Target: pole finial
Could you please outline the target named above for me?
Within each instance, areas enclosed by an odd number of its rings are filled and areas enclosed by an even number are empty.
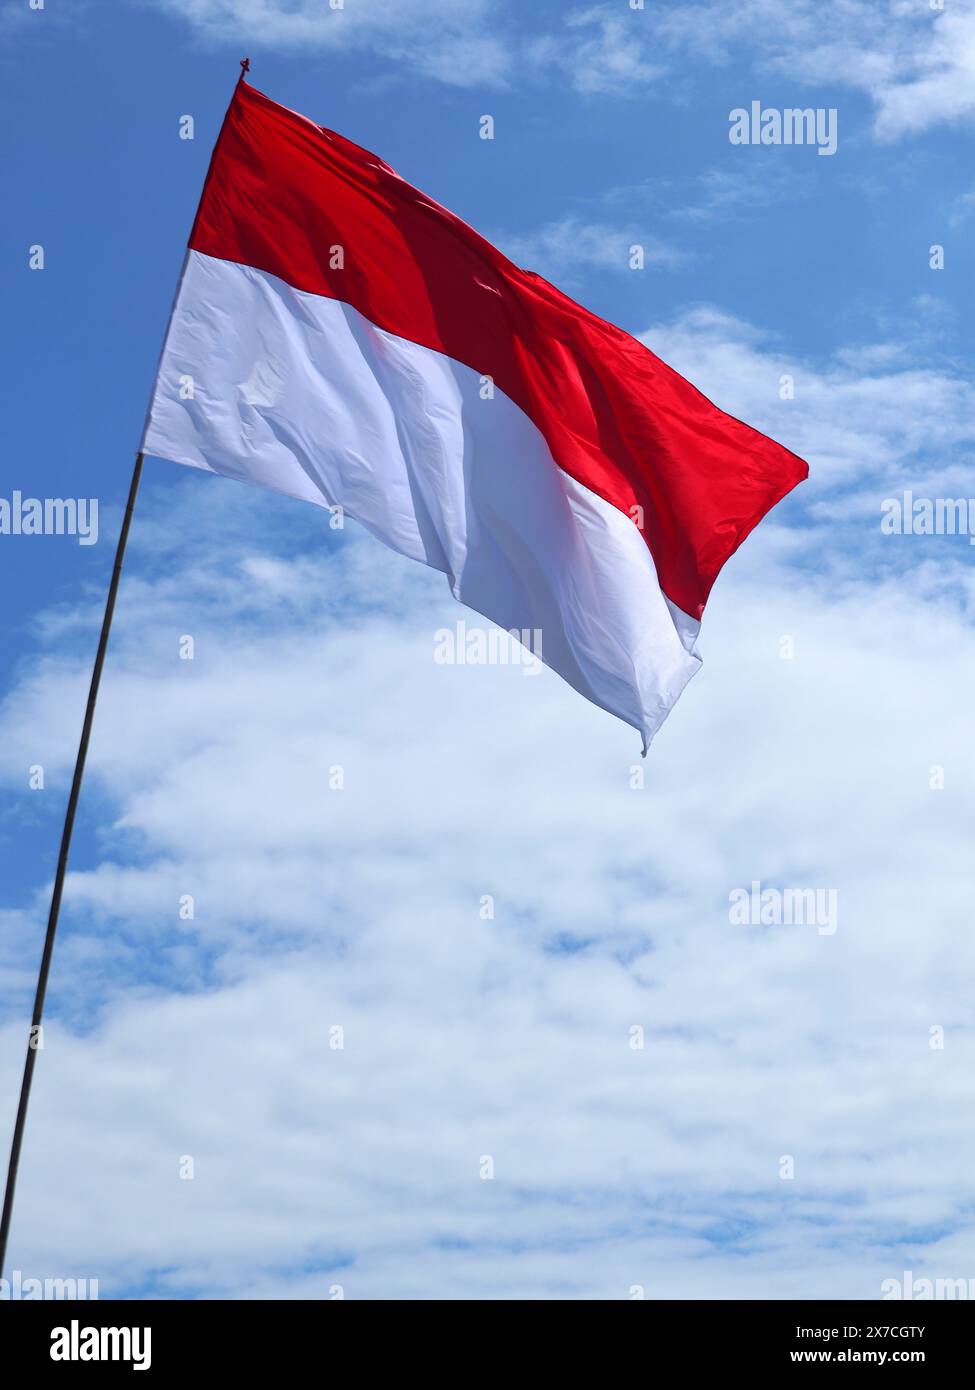
[[[241,73],[241,80],[250,71],[250,61],[249,57],[246,57],[240,61]]]

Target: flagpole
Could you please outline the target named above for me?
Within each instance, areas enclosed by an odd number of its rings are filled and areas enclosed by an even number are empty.
[[[86,762],[96,704],[109,638],[125,551],[143,465],[143,453],[139,452],[136,457],[114,563],[90,685],[86,709],[63,827],[46,932],[34,999],[34,1005],[8,1167],[0,1227],[0,1277],[3,1273],[20,1156],[37,1052],[39,1048],[41,1023],[77,805]]]
[[[49,974],[77,805],[85,766],[100,682],[105,659],[128,536],[143,466],[144,454],[141,446],[136,458],[110,582],[69,798],[67,805],[47,926],[37,983],[30,1031],[8,1166],[0,1227],[0,1278],[4,1269],[20,1157]],[[250,68],[250,58],[241,59],[237,86],[243,81]],[[170,314],[171,323],[186,265],[185,259]],[[144,441],[149,418],[148,411],[142,440]],[[164,353],[169,328],[162,342]]]

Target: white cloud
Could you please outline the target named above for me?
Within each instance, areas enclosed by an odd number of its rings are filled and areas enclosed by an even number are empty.
[[[874,131],[880,139],[894,139],[975,115],[975,6],[971,0],[954,0],[941,12],[900,0],[758,0],[744,7],[735,0],[703,0],[669,10],[662,18],[658,35],[672,51],[696,54],[716,63],[751,61],[756,76],[764,72],[816,87],[846,87],[865,93],[875,106]]]
[[[629,790],[633,735],[548,674],[433,664],[433,630],[460,615],[438,577],[361,538],[337,538],[312,508],[154,464],[138,517],[99,714],[32,1112],[11,1255],[23,1271],[98,1275],[103,1294],[134,1285],[184,1294],[322,1296],[336,1282],[352,1297],[623,1297],[638,1283],[652,1296],[877,1297],[881,1279],[903,1271],[971,1274],[973,1157],[967,1103],[973,1059],[970,843],[975,781],[968,706],[975,638],[953,595],[954,570],[910,556],[877,569],[831,566],[821,530],[770,518],[747,543],[718,584],[703,625],[704,668],[653,747],[643,791]],[[842,358],[800,375],[798,439],[827,438],[824,460],[844,479],[877,468],[877,449],[898,469],[931,419],[927,383],[894,366],[861,377]],[[92,633],[56,629],[62,655],[25,668],[0,713],[0,769],[16,805],[38,814],[21,777],[25,760],[46,762],[51,823],[64,798]],[[648,335],[661,354],[743,412],[769,400],[777,355],[758,331],[703,309]],[[838,888],[839,930],[733,927],[727,892],[755,879]],[[0,1117],[11,1114],[23,1028],[19,1012],[0,1037]],[[44,892],[19,920],[17,962],[40,934]],[[196,661],[177,661],[176,639],[195,635]],[[196,920],[177,920],[181,893],[196,896]],[[347,790],[329,791],[328,769],[343,764]],[[782,1154],[796,1157],[795,1181],[777,1177]],[[632,1024],[646,1028],[646,1050],[628,1047]],[[932,765],[945,767],[945,791],[928,789]],[[947,1029],[943,1052],[927,1046],[932,1025]],[[176,1176],[184,1154],[197,1162],[192,1183]],[[496,897],[494,921],[478,916],[483,893]],[[477,1177],[482,1155],[494,1156],[495,1180]],[[329,1048],[331,1025],[345,1027],[345,1050]],[[782,635],[795,638],[795,659],[779,658]]]
[[[681,221],[706,221],[719,217],[727,219],[746,209],[762,208],[775,204],[811,196],[811,189],[787,166],[735,166],[712,167],[689,182],[690,202],[684,206],[673,206],[667,210],[669,216]]]
[[[527,234],[495,233],[493,239],[513,261],[527,269],[534,270],[562,283],[572,283],[584,272],[592,270],[633,273],[630,262],[634,248],[641,248],[646,269],[671,268],[682,263],[688,255],[655,237],[648,235],[635,225],[625,227],[603,222],[590,222],[570,213]]]
[[[911,32],[914,42],[905,43],[906,51],[882,53],[876,77],[869,72],[863,82],[877,106],[875,129],[880,138],[894,139],[936,126],[970,120],[975,113],[975,9],[963,0],[930,19],[922,14],[919,22],[931,25],[928,31],[916,27]],[[858,85],[855,68],[848,76],[852,85]],[[823,55],[827,71],[831,54],[828,49]],[[914,18],[907,7],[900,6],[899,12]]]
[[[968,192],[957,198],[949,217],[949,224],[954,228],[964,225],[975,212],[975,192]]]
[[[286,51],[365,50],[412,70],[452,85],[504,85],[510,59],[504,41],[496,31],[488,0],[352,0],[336,9],[325,0],[153,0],[147,2],[187,21],[204,40],[251,42]]]
[[[951,0],[942,13],[904,0],[751,0],[712,0],[639,10],[604,3],[577,7],[551,26],[543,12],[488,4],[486,0],[353,0],[337,11],[316,0],[140,0],[186,20],[205,40],[254,42],[286,51],[354,49],[369,52],[399,68],[454,85],[506,86],[514,81],[555,75],[583,94],[607,96],[654,90],[674,95],[676,81],[684,101],[707,67],[734,64],[753,88],[763,75],[794,79],[800,89],[841,87],[864,93],[873,104],[875,136],[888,141],[947,123],[970,120],[975,111],[975,0]]]
[[[604,4],[569,12],[562,30],[526,41],[526,53],[530,64],[541,70],[557,69],[568,75],[575,89],[584,94],[616,94],[641,87],[658,79],[666,72],[666,66],[655,58],[648,36],[652,34],[651,22],[641,29],[634,27],[645,22],[645,14],[626,9],[614,11]]]

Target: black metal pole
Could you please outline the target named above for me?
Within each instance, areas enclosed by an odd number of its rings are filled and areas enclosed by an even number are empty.
[[[75,817],[88,749],[99,687],[107,649],[125,551],[143,464],[143,455],[140,451],[136,458],[115,558],[89,691],[84,720],[64,822],[47,926],[37,983],[30,1031],[9,1160],[0,1227],[0,1277],[4,1270],[19,1162],[30,1095],[46,992]]]

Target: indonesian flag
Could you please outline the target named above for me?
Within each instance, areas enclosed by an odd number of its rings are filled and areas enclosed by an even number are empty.
[[[756,524],[809,471],[799,457],[716,407],[637,340],[577,304],[539,276],[516,266],[463,221],[412,186],[374,155],[272,100],[240,80],[214,150],[162,354],[142,446],[148,454],[242,480],[348,513],[392,549],[444,572],[455,597],[509,631],[541,633],[539,657],[585,697],[640,730],[644,751],[701,661],[695,648],[702,611],[719,570]]]

